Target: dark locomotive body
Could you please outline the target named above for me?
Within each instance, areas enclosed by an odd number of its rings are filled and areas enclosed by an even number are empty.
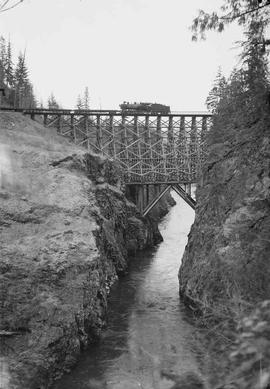
[[[156,114],[160,113],[162,114],[166,114],[170,113],[170,107],[162,104],[144,102],[136,103],[123,102],[120,106],[121,109],[123,113],[149,113]]]

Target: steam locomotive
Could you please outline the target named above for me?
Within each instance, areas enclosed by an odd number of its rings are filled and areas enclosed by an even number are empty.
[[[149,113],[158,114],[156,113],[166,114],[170,113],[170,106],[167,106],[162,104],[143,102],[138,103],[136,102],[132,103],[126,102],[124,101],[120,106],[121,109],[123,113]]]

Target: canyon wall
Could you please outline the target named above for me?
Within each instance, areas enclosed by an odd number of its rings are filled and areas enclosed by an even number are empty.
[[[34,389],[47,388],[60,375],[74,364],[81,350],[97,339],[106,319],[107,296],[112,284],[126,269],[129,256],[162,240],[156,224],[152,220],[141,217],[134,204],[127,200],[123,193],[123,185],[119,178],[117,166],[103,157],[89,153],[77,147],[56,132],[18,114],[1,112],[0,117],[0,259],[0,316],[1,363],[4,368],[6,388]]]
[[[197,186],[197,202],[195,222],[192,226],[179,274],[180,292],[187,302],[222,319],[224,312],[239,308],[242,303],[252,304],[270,296],[270,270],[269,261],[270,241],[269,237],[270,221],[270,109],[266,107],[260,117],[248,121],[240,110],[237,114],[245,125],[239,125],[236,115],[223,124],[221,116],[218,125],[214,125],[208,137],[209,153],[202,176]]]

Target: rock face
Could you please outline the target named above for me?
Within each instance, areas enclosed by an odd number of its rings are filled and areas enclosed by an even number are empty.
[[[5,368],[5,389],[13,388],[30,389],[47,388],[54,378],[73,365],[81,350],[97,337],[105,321],[108,291],[118,275],[126,269],[128,256],[161,240],[157,227],[139,215],[135,206],[124,197],[116,166],[111,162],[99,156],[90,154],[74,145],[51,129],[47,129],[20,115],[1,112],[0,117],[0,254],[0,315],[1,363]]]
[[[230,131],[224,128],[222,135],[222,142],[212,134],[210,153],[203,175],[197,189],[197,204],[195,221],[191,230],[179,273],[180,287],[181,294],[189,301],[197,304],[203,309],[208,307],[220,309],[229,303],[236,305],[244,301],[254,302],[270,296],[270,285],[269,280],[270,272],[269,259],[270,241],[269,237],[270,225],[270,121],[269,116],[238,132],[237,128]]]

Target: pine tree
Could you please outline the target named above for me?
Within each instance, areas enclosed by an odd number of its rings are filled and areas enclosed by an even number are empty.
[[[5,87],[5,73],[6,55],[6,45],[5,38],[2,36],[0,36],[0,84],[2,88]]]
[[[76,109],[77,108],[79,110],[83,109],[83,105],[82,100],[80,94],[77,99]]]
[[[49,109],[59,109],[60,107],[60,106],[56,100],[56,99],[53,93],[52,92],[50,96],[49,96],[47,104]]]
[[[89,96],[89,91],[88,87],[85,87],[85,88],[82,101],[82,105],[83,109],[87,110],[90,109]]]
[[[20,87],[25,85],[27,83],[28,79],[28,70],[26,66],[25,59],[25,54],[20,53],[18,57],[18,60],[17,65],[15,69],[15,75],[14,73],[15,79],[15,81],[16,85],[20,86]]]
[[[206,100],[206,105],[209,111],[213,113],[215,113],[220,102],[220,101],[224,95],[226,87],[227,81],[226,83],[226,78],[222,75],[221,68],[219,68],[218,71],[217,75],[214,81],[213,86],[209,93],[209,94]]]
[[[246,29],[253,20],[260,20],[260,22],[265,27],[270,24],[270,0],[224,0],[220,5],[220,12],[215,12],[210,13],[200,10],[197,16],[193,21],[191,28],[193,32],[192,40],[197,40],[198,38],[205,39],[205,35],[206,31],[213,31],[222,32],[230,23],[236,22],[245,29]],[[265,40],[265,44],[270,44],[269,39],[267,43]]]
[[[14,76],[14,106],[21,108],[31,108],[36,106],[36,100],[33,92],[33,88],[32,84],[29,79],[29,73],[26,64],[25,58],[25,54],[20,53],[18,57],[18,61],[15,69]]]
[[[28,70],[26,66],[25,59],[25,52],[24,54],[20,53],[18,57],[18,61],[15,69],[14,78],[14,90],[15,88],[14,104],[15,106],[20,108],[24,107],[25,98],[27,97],[26,94],[28,91],[29,82],[28,75]]]
[[[14,68],[12,58],[12,51],[10,39],[7,46],[6,57],[6,65],[5,69],[7,86],[11,88],[12,87],[14,86]]]
[[[23,105],[24,108],[35,108],[37,104],[35,96],[34,97],[33,87],[32,83],[28,81],[24,88]]]
[[[243,67],[245,79],[245,86],[247,91],[246,98],[250,105],[249,109],[256,109],[268,103],[269,89],[270,91],[269,77],[268,64],[265,49],[261,42],[265,42],[264,35],[264,26],[260,20],[254,20],[250,23],[248,31],[245,33],[246,39],[242,45],[243,49],[242,58]]]
[[[25,53],[20,53],[18,57],[17,63],[14,70],[12,54],[12,47],[10,39],[7,44],[4,37],[0,36],[0,87],[5,89],[6,95],[5,99],[5,103],[12,106],[20,108],[27,108],[36,106],[36,101],[33,90],[33,86],[29,79],[29,73],[26,64],[25,57]]]

